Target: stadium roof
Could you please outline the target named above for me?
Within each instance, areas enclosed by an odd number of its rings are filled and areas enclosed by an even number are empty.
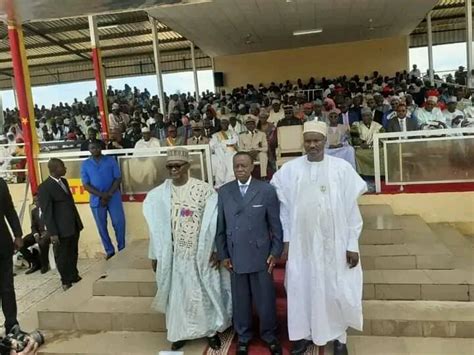
[[[97,1],[87,2],[87,13],[97,13],[103,60],[106,76],[110,78],[155,73],[154,67],[150,15],[160,19],[158,26],[163,72],[191,70],[190,42],[185,35],[201,48],[196,50],[197,68],[202,69],[211,68],[211,58],[205,54],[220,55],[348,41],[410,34],[410,47],[423,46],[427,43],[425,14],[432,8],[433,44],[439,44],[465,41],[465,0],[402,0],[395,2],[391,0],[357,0],[357,7],[352,0],[335,1],[331,0],[306,1],[298,0],[165,0],[121,0],[105,2]],[[90,42],[87,16],[78,4],[86,2],[80,1],[68,1],[76,5],[69,7],[58,7],[58,0],[42,0],[40,6],[27,7],[36,3],[29,0],[18,0],[24,21],[23,27],[32,85],[42,85],[94,79],[90,55]],[[3,24],[0,28],[0,89],[10,88],[12,75],[7,26]],[[290,30],[312,25],[326,19],[324,36],[305,36],[295,39]]]
[[[465,0],[440,0],[432,10],[432,22],[433,44],[435,45],[462,42],[466,42],[466,23]],[[427,46],[427,27],[426,18],[412,31],[410,38],[410,46],[412,47]]]
[[[23,24],[24,37],[32,81],[32,85],[40,85],[94,79],[91,58],[89,26],[87,16],[77,17],[53,20],[28,22]],[[155,73],[153,55],[151,24],[148,15],[145,11],[133,11],[103,15],[98,15],[98,24],[102,56],[107,78]],[[158,32],[163,72],[172,72],[188,70],[192,69],[190,50],[191,42],[159,21]],[[0,88],[11,88],[12,67],[8,37],[7,26],[3,24],[0,28]],[[211,68],[211,59],[197,48],[196,53],[196,64],[198,69]]]

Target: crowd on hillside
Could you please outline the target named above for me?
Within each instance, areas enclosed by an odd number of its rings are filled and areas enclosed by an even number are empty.
[[[101,143],[105,149],[162,146],[194,144],[211,144],[215,156],[224,156],[239,150],[251,151],[261,162],[261,176],[265,177],[276,169],[277,127],[302,124],[306,121],[321,120],[328,123],[329,129],[327,149],[333,154],[349,161],[363,175],[373,175],[370,152],[362,153],[357,158],[353,148],[371,149],[374,133],[382,131],[390,132],[407,130],[466,127],[474,125],[474,97],[468,89],[443,83],[432,87],[414,64],[412,71],[398,72],[391,77],[374,72],[370,76],[311,79],[305,82],[300,79],[294,82],[248,85],[218,94],[202,92],[198,101],[190,93],[165,95],[166,117],[160,113],[160,103],[157,96],[152,96],[147,89],[141,90],[126,85],[122,91],[108,87],[107,96],[109,107],[108,125],[110,137]],[[73,103],[60,103],[50,108],[35,106],[36,130],[39,141],[83,141],[81,150],[86,150],[90,141],[101,140],[101,126],[96,95],[91,92],[82,102],[75,98]],[[5,122],[0,144],[24,142],[17,109],[4,111]],[[0,151],[0,168],[16,161],[13,157],[23,154],[21,147],[2,147]],[[459,83],[467,79],[462,67],[455,73],[455,81]]]

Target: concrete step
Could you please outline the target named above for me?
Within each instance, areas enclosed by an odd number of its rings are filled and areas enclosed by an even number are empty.
[[[364,275],[364,300],[436,300],[459,301],[474,301],[474,274],[466,270],[365,270]],[[96,281],[93,286],[93,296],[147,297],[154,297],[156,293],[156,283],[154,273],[150,270],[124,270],[118,269],[109,271],[106,276]]]
[[[44,346],[40,348],[39,354],[49,355],[68,354],[86,354],[90,355],[109,354],[116,354],[155,355],[160,351],[170,351],[171,345],[166,338],[166,333],[146,332],[108,331],[96,331],[92,332],[78,331],[57,331],[46,333],[46,342]],[[186,354],[203,354],[206,348],[207,344],[205,340],[202,339],[194,341],[190,341],[183,349]]]
[[[440,270],[453,269],[454,265],[453,257],[449,249],[440,243],[432,243],[428,245],[424,242],[417,242],[411,241],[405,244],[383,245],[361,245],[360,250],[363,270],[398,270],[421,269],[438,269]]]
[[[114,354],[123,355],[127,354],[142,355],[155,355],[160,351],[165,351],[170,348],[170,344],[163,333],[143,332],[56,332],[49,334],[46,344],[39,349],[39,354],[46,355],[72,354],[81,355],[95,355]],[[348,336],[348,346],[349,354],[360,355],[450,355],[471,355],[474,347],[474,339],[458,338],[433,338],[411,337],[391,337],[381,336],[377,337],[367,336]],[[183,351],[187,354],[203,354],[206,347],[205,340],[198,340],[187,343]],[[330,344],[326,348],[325,354],[332,354],[332,348]]]
[[[40,329],[51,330],[106,331],[141,331],[164,332],[166,331],[164,315],[154,312],[151,307],[153,297],[107,297],[93,296],[77,305],[72,305],[65,309],[62,307],[55,308],[51,306],[47,309],[38,311],[38,321]]]
[[[154,297],[156,293],[156,281],[154,272],[150,269],[115,269],[108,271],[104,277],[96,281],[93,286],[93,296],[114,296],[137,297]]]
[[[401,218],[403,217],[392,215],[386,215],[380,214],[382,215],[371,215],[363,216],[364,229],[371,230],[398,230],[402,229]]]
[[[454,337],[465,338],[474,337],[474,302],[434,301],[398,301],[366,300],[363,303],[364,315],[364,335],[442,337]],[[52,307],[38,312],[39,329],[48,330],[89,331],[128,331],[151,332],[165,332],[165,316],[156,312],[151,309],[152,297],[111,297],[93,296],[89,300],[67,310],[60,307],[56,310]]]
[[[362,336],[350,336],[348,339],[348,348],[349,354],[360,355],[451,355],[472,355],[474,347],[474,339],[448,338],[433,338],[411,337],[390,337],[382,336],[378,337]]]
[[[416,337],[463,338],[474,338],[474,302],[438,301],[396,301],[368,300],[363,302],[364,328],[362,335],[389,336]],[[359,332],[351,330],[350,335],[360,335]]]
[[[404,244],[404,238],[405,232],[402,230],[379,230],[363,229],[359,241],[360,245],[381,245]]]
[[[390,216],[393,215],[393,211],[391,205],[378,204],[376,205],[359,205],[359,208],[362,216],[365,217],[382,216],[386,215]]]
[[[361,259],[363,270],[403,270],[420,269],[422,270],[426,269],[431,270],[450,270],[454,268],[454,263],[452,255],[426,256],[407,255],[409,256],[362,256]]]
[[[369,270],[364,272],[364,289],[363,298],[367,300],[377,299],[378,300],[428,300],[451,301],[474,301],[474,274],[466,270]]]

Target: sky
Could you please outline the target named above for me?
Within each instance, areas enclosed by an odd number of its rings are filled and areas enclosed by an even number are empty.
[[[33,102],[39,106],[44,105],[47,107],[60,102],[67,102],[72,103],[75,97],[82,100],[88,96],[89,91],[95,91],[95,81],[80,82],[48,86],[33,87]],[[441,45],[433,47],[433,59],[435,72],[444,71],[454,71],[461,65],[466,66],[466,47],[465,43],[457,43],[455,44]],[[164,90],[168,95],[177,92],[194,92],[193,76],[191,71],[185,72],[163,74]],[[141,90],[147,88],[153,96],[157,94],[157,87],[155,74],[146,76],[131,77],[107,80],[107,85],[111,85],[115,88],[122,89],[127,82],[131,87],[135,86]],[[410,69],[413,64],[417,64],[419,69],[423,72],[426,72],[428,68],[428,54],[427,47],[422,47],[418,48],[410,48],[409,53]],[[198,71],[198,76],[199,88],[201,92],[207,90],[213,91],[214,87],[212,71],[209,70]],[[12,90],[0,91],[4,108],[15,108],[15,102]]]
[[[32,87],[33,102],[39,106],[44,105],[48,108],[53,104],[57,105],[60,102],[64,102],[72,103],[76,97],[79,101],[86,99],[90,91],[95,92],[96,88],[95,81],[82,81],[82,82],[45,86]],[[194,92],[194,84],[192,70],[186,72],[172,73],[163,75],[163,81],[164,91],[168,94],[179,92]],[[107,86],[110,85],[115,89],[123,89],[126,83],[133,88],[134,86],[143,91],[146,87],[152,95],[158,95],[156,75],[148,75],[146,76],[130,77],[107,80]],[[214,86],[212,70],[203,70],[198,72],[199,92],[208,90],[214,91]],[[0,91],[2,98],[3,108],[15,108],[15,100],[12,89],[4,91]]]

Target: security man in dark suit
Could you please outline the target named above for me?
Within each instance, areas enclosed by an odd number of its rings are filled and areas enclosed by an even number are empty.
[[[69,289],[73,284],[81,280],[77,268],[79,235],[83,227],[80,217],[71,194],[67,180],[62,177],[66,174],[66,168],[62,160],[53,157],[48,163],[48,167],[50,175],[39,187],[38,194],[40,207],[43,214],[43,219],[52,244],[55,246],[57,267],[60,274],[64,291]]]
[[[13,202],[6,182],[0,177],[0,298],[2,309],[5,319],[5,334],[9,333],[14,326],[18,324],[17,317],[17,308],[13,276],[13,256],[14,250],[19,250],[23,245],[21,225],[17,214],[14,208]],[[8,223],[15,237],[14,243],[6,222]]]
[[[239,337],[237,354],[244,355],[248,353],[248,344],[252,337],[252,300],[255,305],[260,321],[260,336],[267,344],[272,354],[282,354],[282,349],[276,335],[277,326],[275,289],[273,284],[272,271],[283,250],[283,234],[279,214],[279,203],[276,192],[271,185],[251,177],[254,166],[253,158],[247,152],[239,152],[234,157],[234,172],[236,180],[221,187],[218,192],[218,221],[216,243],[219,259],[231,273],[231,280],[233,311],[234,327]]]
[[[397,108],[397,116],[389,120],[388,121],[386,131],[388,132],[392,132],[413,131],[418,130],[418,124],[417,120],[408,116],[407,108],[405,104],[400,104]]]
[[[21,254],[24,256],[25,260],[29,262],[30,266],[29,270],[26,271],[25,274],[30,274],[40,270],[42,274],[43,274],[49,271],[49,255],[50,239],[46,232],[45,225],[42,216],[42,212],[39,206],[38,196],[36,194],[33,198],[35,206],[31,212],[31,233],[27,235],[23,238],[24,245],[20,250]],[[39,255],[37,249],[30,250],[29,248],[35,245],[37,243],[39,247]]]

